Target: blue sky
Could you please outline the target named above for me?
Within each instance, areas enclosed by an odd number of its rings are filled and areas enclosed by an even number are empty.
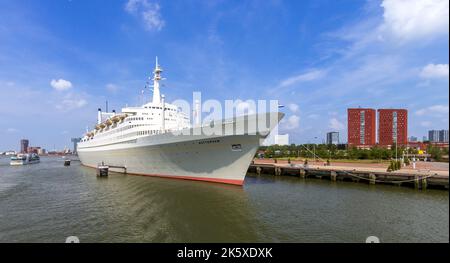
[[[448,70],[449,6],[448,1],[433,0],[303,1],[216,1],[90,0],[44,0],[40,1],[0,0],[0,150],[18,149],[18,139],[29,138],[31,144],[49,149],[70,146],[70,138],[80,136],[87,126],[95,122],[97,108],[108,98],[110,108],[120,109],[126,104],[133,105],[139,103],[139,94],[154,65],[154,57],[158,56],[168,78],[162,91],[169,100],[182,99],[191,100],[193,91],[202,91],[202,99],[279,99],[285,106],[286,117],[280,127],[281,133],[289,133],[293,143],[321,142],[327,131],[336,130],[341,132],[341,140],[346,141],[346,111],[347,107],[404,108],[409,109],[409,135],[421,137],[427,134],[427,130],[448,128],[449,74]]]

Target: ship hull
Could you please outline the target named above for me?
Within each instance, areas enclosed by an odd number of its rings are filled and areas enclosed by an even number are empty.
[[[142,136],[131,140],[82,143],[78,144],[78,155],[83,165],[95,168],[102,164],[109,166],[111,171],[122,172],[132,174],[205,181],[239,185],[243,184],[248,168],[260,145],[282,118],[284,114],[280,113],[265,113],[259,114],[242,116],[235,119],[216,122],[209,127],[222,131],[220,136],[210,132],[205,126],[193,128],[176,132],[170,132],[156,135]]]
[[[206,181],[238,185],[242,185],[249,165],[255,154],[260,144],[261,136],[257,135],[231,135],[233,136],[215,137],[178,141],[173,143],[157,144],[156,145],[136,144],[129,147],[123,147],[116,149],[101,147],[96,147],[96,149],[79,149],[78,153],[81,163],[86,166],[95,167],[102,163],[111,167],[110,170],[130,174],[153,176],[181,179]]]

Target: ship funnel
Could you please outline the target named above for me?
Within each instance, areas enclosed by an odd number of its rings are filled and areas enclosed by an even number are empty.
[[[102,123],[101,122],[102,117],[101,119],[102,114],[101,109],[102,108],[98,108],[97,123],[98,124]]]

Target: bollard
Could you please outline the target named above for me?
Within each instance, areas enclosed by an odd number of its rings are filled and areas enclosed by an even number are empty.
[[[257,165],[256,170],[257,175],[261,175],[262,169],[262,168],[258,166]]]

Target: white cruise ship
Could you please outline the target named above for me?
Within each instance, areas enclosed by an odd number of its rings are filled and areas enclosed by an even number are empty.
[[[132,174],[206,181],[242,185],[248,168],[259,146],[285,114],[277,112],[247,115],[225,120],[217,120],[210,122],[208,126],[191,125],[189,116],[181,111],[177,106],[165,102],[164,95],[160,96],[160,84],[162,71],[156,59],[156,64],[153,77],[153,101],[138,107],[124,107],[120,113],[111,113],[98,111],[97,124],[93,130],[87,132],[78,144],[77,149],[80,160],[83,165],[95,168],[102,164],[109,166],[110,170]],[[223,132],[204,132],[208,129]],[[243,131],[237,131],[238,127],[244,127]],[[200,115],[199,111],[195,113],[196,117]]]

